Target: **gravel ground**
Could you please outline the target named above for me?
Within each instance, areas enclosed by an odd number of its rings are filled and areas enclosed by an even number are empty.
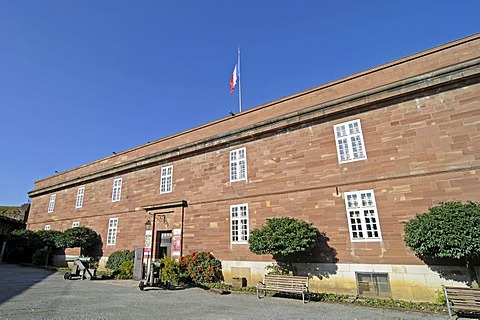
[[[322,302],[312,302],[304,304],[298,299],[269,297],[259,300],[253,294],[236,293],[222,295],[215,291],[192,288],[173,290],[159,290],[155,287],[143,292],[138,289],[138,282],[129,280],[63,280],[63,273],[50,272],[45,270],[6,264],[0,264],[0,319],[117,319],[271,319],[398,319],[447,319],[447,316],[412,312],[404,312],[392,310]]]

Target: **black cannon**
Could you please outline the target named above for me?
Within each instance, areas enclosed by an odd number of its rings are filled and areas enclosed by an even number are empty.
[[[93,270],[89,269],[89,265],[90,259],[88,258],[79,258],[74,261],[74,262],[72,266],[71,271],[64,274],[64,279],[69,280],[79,277],[83,280],[85,279],[89,279],[91,280],[95,278],[95,270]]]
[[[153,262],[150,266],[150,270],[146,282],[140,280],[139,287],[142,292],[146,287],[162,287],[166,290],[167,290],[169,286],[169,282],[163,283],[161,281],[162,270],[165,266],[165,265],[162,261],[162,263],[157,262]]]

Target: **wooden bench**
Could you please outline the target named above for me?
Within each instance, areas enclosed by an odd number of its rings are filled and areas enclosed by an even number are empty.
[[[452,309],[460,311],[480,312],[480,289],[475,288],[453,287],[444,287],[444,291],[446,299],[447,307],[449,315],[449,319],[453,319],[452,316]]]
[[[262,283],[259,281],[256,287],[257,289],[257,297],[260,299],[266,296],[267,291],[277,292],[294,293],[301,294],[303,302],[306,302],[305,298],[307,297],[307,303],[310,299],[308,288],[309,277],[305,276],[299,276],[277,275],[270,275],[266,274]],[[261,295],[261,291],[263,291],[263,295]]]

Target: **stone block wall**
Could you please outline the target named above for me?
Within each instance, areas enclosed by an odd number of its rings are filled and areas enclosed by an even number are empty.
[[[403,225],[416,214],[427,211],[429,207],[445,201],[480,201],[478,190],[480,186],[480,87],[479,36],[473,36],[299,94],[142,146],[118,154],[37,182],[31,194],[32,201],[28,225],[29,229],[43,229],[46,224],[57,230],[69,229],[74,221],[98,231],[104,242],[103,255],[107,256],[114,251],[143,247],[146,221],[150,216],[144,207],[184,200],[189,204],[186,208],[177,207],[161,210],[162,218],[156,223],[156,230],[183,229],[182,254],[198,251],[211,251],[218,259],[229,262],[231,267],[225,269],[231,276],[245,276],[249,283],[258,279],[261,272],[250,270],[249,264],[265,266],[273,260],[267,255],[258,256],[250,252],[247,244],[232,244],[230,240],[230,205],[248,204],[250,231],[263,225],[267,218],[289,216],[311,222],[329,238],[328,244],[334,257],[318,257],[312,262],[328,269],[329,262],[336,261],[338,266],[370,266],[362,269],[390,268],[392,292],[401,297],[403,283],[416,282],[413,271],[407,281],[402,272],[393,272],[402,266],[427,267],[403,244]],[[345,191],[374,190],[382,239],[374,242],[353,242],[350,237],[344,197]],[[359,119],[361,123],[367,159],[339,164],[333,125]],[[230,182],[230,150],[247,148],[247,180]],[[160,194],[160,168],[173,165],[172,193]],[[339,272],[332,279],[335,290],[352,291],[356,279]],[[106,245],[109,218],[119,218],[115,245]],[[122,178],[121,201],[111,202],[114,178]],[[83,208],[74,208],[78,187],[85,187]],[[53,213],[47,212],[50,194],[57,194]],[[321,283],[327,286],[331,279]]]

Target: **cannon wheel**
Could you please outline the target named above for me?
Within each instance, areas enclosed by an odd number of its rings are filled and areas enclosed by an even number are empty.
[[[68,272],[64,274],[64,279],[67,280],[71,280],[72,276],[70,272]]]
[[[139,286],[140,290],[143,291],[144,291],[145,286],[144,281],[140,281]]]

